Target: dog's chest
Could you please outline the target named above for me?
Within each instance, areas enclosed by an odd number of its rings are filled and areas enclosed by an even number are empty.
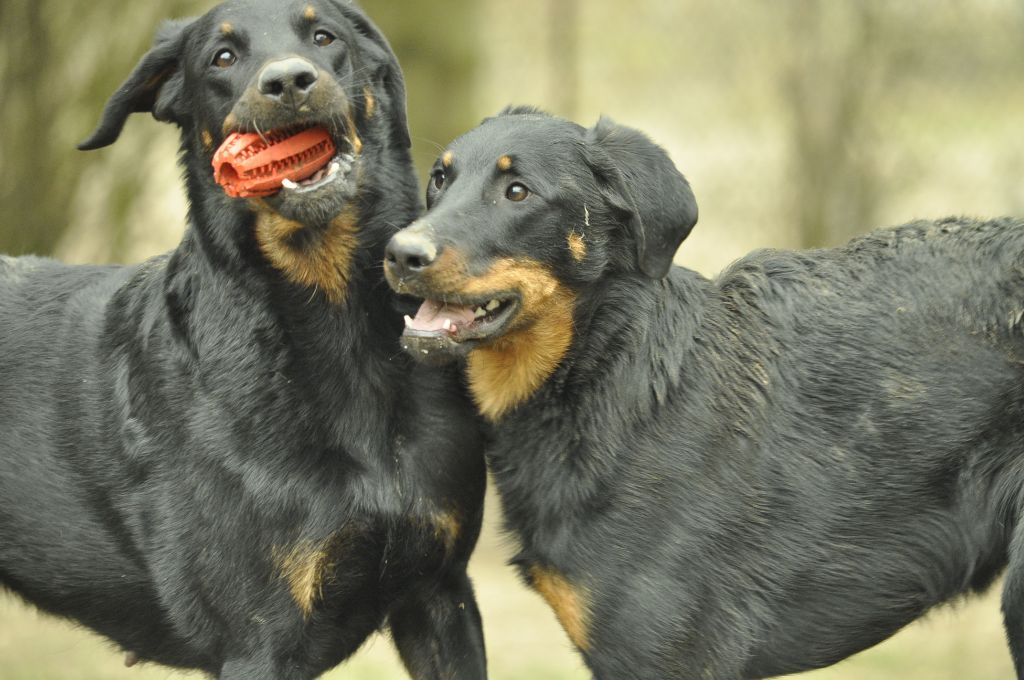
[[[456,514],[440,511],[432,514],[424,513],[357,518],[321,539],[298,541],[271,549],[274,577],[287,592],[290,599],[288,606],[296,608],[306,619],[319,610],[351,610],[353,602],[373,602],[371,609],[382,614],[409,588],[417,587],[421,579],[430,579],[448,562],[460,533],[460,520]]]
[[[288,528],[284,535],[302,537],[277,542],[270,548],[273,577],[290,594],[291,604],[306,616],[318,609],[350,608],[352,599],[372,599],[376,604],[370,609],[385,611],[391,602],[420,579],[433,577],[451,561],[466,525],[475,516],[447,493],[414,474],[388,467],[363,471],[351,480],[339,492],[335,503],[311,503],[307,508],[306,525]],[[349,506],[345,513],[331,516],[332,506]]]

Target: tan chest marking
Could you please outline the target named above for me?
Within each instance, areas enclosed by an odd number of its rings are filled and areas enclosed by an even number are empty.
[[[267,209],[259,210],[256,226],[257,241],[261,251],[271,264],[293,283],[323,292],[331,303],[340,303],[345,299],[355,251],[358,247],[358,218],[354,209],[349,208],[336,217],[319,237],[308,241],[299,243],[298,232],[307,227],[297,222],[287,219]]]
[[[475,349],[468,355],[467,372],[472,394],[481,414],[492,421],[497,421],[507,412],[531,396],[552,373],[568,351],[573,338],[573,313],[576,296],[547,269],[538,263],[509,260],[501,260],[486,275],[472,280],[465,290],[468,295],[490,291],[516,289],[522,294],[521,325],[489,345]]]
[[[473,349],[468,355],[467,374],[472,395],[480,413],[491,421],[497,421],[511,409],[533,394],[557,367],[570,347],[573,337],[573,318],[576,296],[572,290],[561,283],[549,268],[535,260],[506,258],[497,260],[484,274],[469,277],[464,256],[454,248],[445,248],[423,278],[428,287],[442,295],[484,298],[499,291],[516,291],[520,294],[521,308],[513,328],[490,344]]]

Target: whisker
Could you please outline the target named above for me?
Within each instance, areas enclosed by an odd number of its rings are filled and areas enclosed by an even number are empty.
[[[432,139],[416,136],[411,138],[417,142],[423,143],[434,147],[435,150],[439,153],[444,150],[445,146]]]
[[[256,119],[253,119],[253,126],[262,141],[270,147],[270,141],[265,137],[264,133],[260,130]]]

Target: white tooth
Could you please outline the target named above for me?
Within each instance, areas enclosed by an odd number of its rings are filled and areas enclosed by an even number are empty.
[[[341,160],[346,161],[344,162],[351,164],[354,160],[354,156],[351,154],[344,154],[341,156]]]
[[[282,180],[282,187],[292,190],[297,189],[299,185],[295,182],[286,178]]]
[[[340,171],[340,164],[337,162],[332,162],[328,170],[327,176],[332,176]]]
[[[412,328],[413,324],[413,320],[410,316],[406,315],[404,317],[406,327]]]
[[[477,307],[474,311],[474,318],[479,318],[483,317],[487,315],[487,313],[483,307]]]
[[[451,328],[452,324],[451,320],[446,318],[443,325],[444,330],[448,330]]]
[[[499,307],[501,303],[496,299],[492,299],[486,306],[486,311],[493,311]]]

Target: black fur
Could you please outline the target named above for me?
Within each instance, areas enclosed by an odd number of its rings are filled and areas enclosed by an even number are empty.
[[[496,256],[540,261],[575,291],[573,345],[540,388],[497,420],[488,460],[501,495],[507,526],[522,545],[517,561],[527,574],[535,564],[563,575],[581,598],[586,624],[583,656],[597,679],[759,678],[826,666],[875,644],[940,603],[985,588],[1005,569],[1002,611],[1018,677],[1024,677],[1024,354],[1024,223],[1013,219],[918,222],[869,234],[841,248],[800,252],[758,250],[711,280],[676,266],[664,276],[632,255],[638,244],[636,223],[675,226],[657,240],[669,251],[693,226],[689,190],[664,153],[637,132],[603,121],[592,131],[530,110],[514,110],[486,122],[451,145],[453,163],[430,190],[432,207],[422,219],[438,250],[458,248],[475,272]],[[615,136],[654,178],[638,176],[602,143]],[[586,259],[577,263],[563,244],[572,230],[585,235]],[[631,201],[607,192],[608,163],[619,169]],[[522,182],[534,195],[514,205],[503,198],[509,182]],[[494,175],[493,160],[505,153],[516,159],[514,176]],[[405,288],[427,298],[431,293],[411,271]]]
[[[0,582],[48,612],[78,620],[144,660],[203,670],[226,680],[310,679],[350,656],[372,632],[388,625],[411,675],[418,678],[483,678],[486,673],[480,619],[465,568],[480,527],[485,482],[477,428],[457,374],[424,371],[405,357],[396,344],[401,321],[380,271],[383,243],[420,210],[409,152],[401,71],[384,38],[349,0],[230,0],[195,20],[169,22],[123,86],[112,96],[98,129],[81,147],[97,148],[115,141],[129,112],[148,112],[179,127],[191,217],[180,247],[135,267],[68,266],[42,258],[0,258]],[[210,156],[224,138],[223,123],[268,60],[297,54],[317,66],[321,85],[335,87],[337,110],[295,111],[268,104],[258,117],[239,122],[238,129],[319,117],[337,134],[363,140],[356,178],[303,199],[231,199],[213,182]],[[358,210],[357,239],[343,301],[332,301],[318,288],[292,283],[266,259],[256,243],[255,216],[275,210],[303,223],[301,248],[316,249],[330,217],[353,205]],[[308,575],[311,611],[305,615],[288,574]],[[211,66],[216,53],[229,46],[238,56],[231,69]],[[322,48],[311,41],[315,29],[327,30],[337,39]],[[341,126],[344,111],[350,112],[356,129]],[[302,19],[308,5],[317,17]]]

